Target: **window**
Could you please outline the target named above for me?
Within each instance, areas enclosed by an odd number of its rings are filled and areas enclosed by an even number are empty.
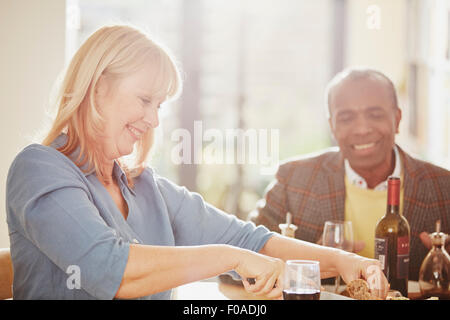
[[[167,107],[170,113],[162,119],[161,142],[151,162],[159,173],[202,194],[207,201],[244,219],[275,175],[262,175],[259,164],[241,163],[212,163],[204,158],[197,164],[178,165],[174,163],[171,152],[180,141],[173,138],[174,131],[183,127],[194,136],[195,121],[200,121],[203,132],[214,129],[216,133],[227,134],[227,130],[251,130],[258,133],[267,132],[266,140],[270,140],[270,132],[278,132],[279,160],[319,150],[331,144],[324,104],[324,91],[327,83],[333,76],[335,63],[333,46],[337,44],[333,30],[334,0],[299,1],[295,0],[258,0],[236,1],[211,0],[203,1],[181,0],[135,0],[131,1],[71,0],[72,4],[79,7],[79,26],[68,31],[73,42],[72,48],[77,48],[86,37],[103,24],[113,22],[130,23],[143,27],[163,42],[181,62],[185,83],[184,91],[180,100]],[[204,151],[212,142],[201,135],[201,147]],[[231,150],[224,149],[225,154]]]

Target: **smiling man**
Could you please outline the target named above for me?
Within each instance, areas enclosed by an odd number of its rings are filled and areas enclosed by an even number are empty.
[[[402,114],[398,104],[395,88],[390,79],[378,71],[369,69],[348,69],[336,75],[328,86],[326,94],[328,118],[331,131],[338,144],[338,148],[329,149],[317,154],[287,161],[279,167],[275,180],[269,187],[264,199],[259,202],[257,210],[251,214],[251,219],[257,224],[263,224],[275,231],[279,231],[278,225],[285,222],[287,211],[292,214],[293,223],[298,226],[296,237],[307,241],[320,243],[324,222],[328,220],[344,220],[353,222],[356,252],[368,257],[374,258],[374,237],[376,224],[385,213],[387,198],[387,178],[391,175],[399,176],[402,180],[400,211],[409,222],[411,231],[411,245],[409,271],[409,279],[418,280],[420,265],[429,249],[429,233],[434,231],[436,220],[441,220],[443,232],[450,233],[450,172],[426,162],[414,158],[395,144],[395,136],[398,132]]]

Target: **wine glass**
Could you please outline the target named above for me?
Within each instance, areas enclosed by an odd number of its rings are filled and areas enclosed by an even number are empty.
[[[284,279],[284,285],[283,296],[284,300],[320,300],[320,288],[321,284],[320,277],[320,269],[318,261],[306,260],[286,260]]]
[[[353,235],[353,230],[351,221],[326,221],[324,225],[322,244],[327,246],[340,249],[351,252],[353,251],[353,242],[354,244]],[[337,276],[335,282],[335,293],[337,293],[339,288],[340,280],[340,276]]]

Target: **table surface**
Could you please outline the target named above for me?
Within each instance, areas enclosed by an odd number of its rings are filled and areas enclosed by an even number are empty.
[[[242,286],[221,282],[216,279],[211,279],[206,281],[200,281],[187,284],[179,287],[173,290],[173,299],[180,300],[267,300],[267,298],[263,296],[259,296],[246,292]],[[420,297],[420,289],[417,281],[409,281],[408,286],[409,298],[416,299]],[[321,300],[332,300],[345,299],[346,297],[335,295],[332,292],[332,286],[328,286],[324,286],[326,294],[321,296]],[[343,290],[346,286],[341,286]]]

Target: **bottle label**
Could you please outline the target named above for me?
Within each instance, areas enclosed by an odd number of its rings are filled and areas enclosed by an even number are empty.
[[[409,238],[410,237],[406,236],[405,237],[401,237],[397,238],[397,278],[399,279],[403,279],[408,278],[409,260]]]
[[[383,238],[375,238],[375,259],[379,260],[381,265],[381,269],[385,272],[386,259],[387,255],[387,239]]]

